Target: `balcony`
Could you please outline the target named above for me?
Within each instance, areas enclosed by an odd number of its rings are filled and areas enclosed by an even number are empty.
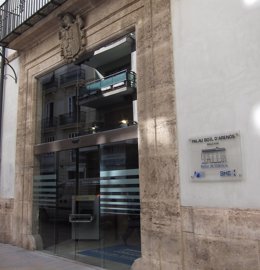
[[[81,83],[80,82],[85,80],[85,70],[81,69],[76,69],[78,70],[73,70],[60,75],[60,86],[62,87],[74,85],[77,83]]]
[[[55,9],[68,0],[6,0],[0,7],[0,46],[6,46],[17,37],[48,15]]]
[[[42,120],[42,126],[44,129],[48,129],[57,127],[57,118],[55,117],[51,117],[53,118],[46,118]]]
[[[58,81],[56,80],[52,80],[52,81],[42,84],[42,89],[46,95],[47,94],[52,93],[56,91],[58,87]]]
[[[73,113],[68,113],[60,115],[59,116],[59,125],[62,126],[69,126],[80,123],[84,123],[86,119],[86,113],[84,112],[79,112],[78,114],[75,112],[71,112]]]
[[[108,123],[100,122],[94,121],[96,122],[86,123],[86,126],[85,124],[84,129],[80,130],[80,136],[92,134],[95,134],[101,132],[112,130],[114,129],[125,128],[132,126],[137,125],[137,122],[132,120],[124,120],[126,121],[121,122],[123,121]]]
[[[130,96],[134,94],[136,89],[136,73],[132,71],[127,71],[125,70],[118,73],[116,73],[102,79],[88,83],[83,87],[80,88],[79,95],[80,101],[80,105],[84,105],[92,107],[97,108],[115,103],[119,103],[121,99],[124,100],[126,96]]]

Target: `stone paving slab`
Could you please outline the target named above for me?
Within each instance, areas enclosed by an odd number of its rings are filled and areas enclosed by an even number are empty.
[[[73,270],[104,270],[104,269],[97,267],[84,264],[74,261],[59,257],[51,255],[38,251],[29,251],[18,247],[0,243],[0,270]]]

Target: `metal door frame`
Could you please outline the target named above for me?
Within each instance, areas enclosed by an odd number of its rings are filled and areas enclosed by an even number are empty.
[[[38,155],[51,152],[57,152],[65,150],[70,150],[85,147],[104,144],[122,141],[132,139],[138,139],[137,130],[137,125],[133,126],[106,131],[94,134],[87,135],[71,138],[73,139],[67,139],[46,143],[38,144],[34,146],[34,155]]]

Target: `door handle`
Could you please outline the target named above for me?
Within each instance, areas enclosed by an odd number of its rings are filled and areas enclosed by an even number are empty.
[[[69,217],[69,222],[72,223],[91,223],[94,219],[93,215],[87,214],[70,214]]]

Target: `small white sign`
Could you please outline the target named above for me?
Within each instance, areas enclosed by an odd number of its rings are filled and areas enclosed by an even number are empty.
[[[191,180],[196,182],[211,181],[227,181],[242,180],[242,169],[241,146],[240,133],[226,133],[228,134],[190,138],[191,158],[191,167],[190,165],[191,173]]]

